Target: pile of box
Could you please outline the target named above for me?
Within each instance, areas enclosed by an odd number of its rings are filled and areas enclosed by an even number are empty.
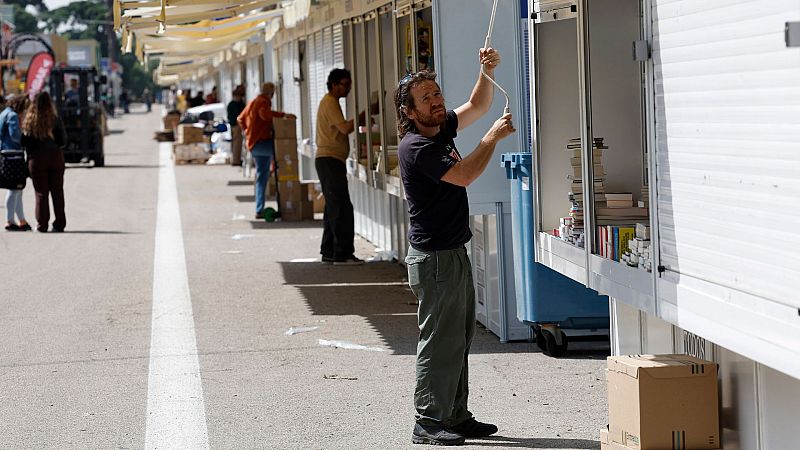
[[[277,178],[277,185],[279,200],[279,206],[282,221],[292,221],[313,220],[314,210],[314,201],[317,196],[313,184],[301,183],[299,173],[296,126],[296,119],[274,118],[273,123]]]
[[[176,126],[175,139],[173,146],[173,155],[176,162],[196,162],[205,163],[210,156],[208,151],[203,127],[192,124],[180,124]]]
[[[720,448],[717,367],[715,363],[684,355],[632,355],[609,357],[607,364],[609,425],[600,432],[601,450],[688,450],[715,450]]]
[[[635,238],[628,241],[628,251],[621,256],[621,261],[632,267],[637,267],[648,272],[652,272],[652,256],[650,244],[650,229],[647,224],[637,223],[635,229]]]

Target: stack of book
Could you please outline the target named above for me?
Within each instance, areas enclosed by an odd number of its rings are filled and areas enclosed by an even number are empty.
[[[632,267],[637,267],[648,272],[652,272],[652,257],[650,244],[649,227],[647,224],[637,223],[635,229],[635,237],[628,242],[628,251],[621,256],[621,261]]]
[[[609,225],[632,224],[647,221],[648,217],[648,209],[636,207],[604,207],[606,208],[599,207],[595,209],[597,225]]]
[[[560,230],[560,237],[564,240],[582,248],[585,242],[584,229],[584,209],[582,161],[582,147],[580,137],[567,141],[566,150],[570,155],[570,161],[572,168],[572,173],[567,176],[571,181],[568,196],[571,205],[569,218],[562,218]],[[592,152],[594,175],[594,182],[595,206],[605,207],[606,203],[604,182],[605,178],[605,173],[602,163],[602,152],[609,147],[604,145],[604,137],[593,138]]]
[[[649,186],[647,185],[643,185],[641,189],[642,196],[642,200],[638,201],[638,206],[644,208],[649,208]]]

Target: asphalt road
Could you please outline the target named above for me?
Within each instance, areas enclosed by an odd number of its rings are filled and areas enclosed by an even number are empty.
[[[134,113],[110,121],[105,168],[71,165],[65,174],[67,233],[0,233],[0,448],[140,448],[162,442],[159,448],[270,449],[376,449],[421,448],[410,444],[416,336],[414,298],[405,285],[405,268],[390,262],[372,262],[360,267],[323,266],[316,262],[322,222],[268,224],[253,220],[252,186],[231,166],[165,165],[161,173],[174,173],[178,206],[159,210],[159,153],[165,149],[151,139],[161,117],[134,107]],[[499,437],[468,442],[470,448],[598,449],[599,428],[607,423],[604,366],[607,346],[577,346],[563,359],[548,358],[532,343],[502,344],[480,327],[470,360],[471,408],[478,419],[499,424]],[[180,213],[170,244],[182,241],[184,259],[158,256],[155,244],[160,213]],[[154,300],[164,297],[153,283],[160,273],[168,288],[186,286],[188,314],[165,305],[154,321]],[[195,361],[200,371],[173,366],[171,391],[156,390],[151,360]],[[153,330],[158,320],[174,336],[192,336],[196,351],[180,350],[151,355],[173,336]],[[33,222],[33,191],[30,183],[25,192],[25,211]],[[374,247],[359,239],[356,253],[363,258],[373,257]],[[188,445],[184,434],[192,432],[201,439]],[[311,328],[292,335],[285,335],[292,326]],[[360,349],[334,348],[335,344],[364,346]],[[169,322],[172,314],[184,321],[179,326]],[[174,419],[179,427],[160,426]],[[196,414],[185,420],[185,411],[192,409]],[[184,263],[186,273],[172,269]],[[196,381],[200,393],[188,390]]]

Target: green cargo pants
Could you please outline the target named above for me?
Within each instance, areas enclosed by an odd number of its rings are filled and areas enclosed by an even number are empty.
[[[458,249],[432,252],[425,252],[410,248],[406,259],[410,287],[419,301],[418,314],[419,338],[417,350],[415,403],[417,423],[453,426],[473,417],[467,408],[468,394],[468,355],[475,331],[475,296],[471,265],[464,247]]]

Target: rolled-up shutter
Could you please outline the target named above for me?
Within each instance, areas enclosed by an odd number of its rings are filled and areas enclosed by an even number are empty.
[[[656,106],[656,133],[660,259],[668,278],[692,277],[754,295],[787,306],[800,307],[800,266],[793,261],[800,253],[800,49],[787,47],[784,34],[785,22],[800,19],[800,2],[777,0],[753,2],[655,0],[653,4],[653,39]]]

